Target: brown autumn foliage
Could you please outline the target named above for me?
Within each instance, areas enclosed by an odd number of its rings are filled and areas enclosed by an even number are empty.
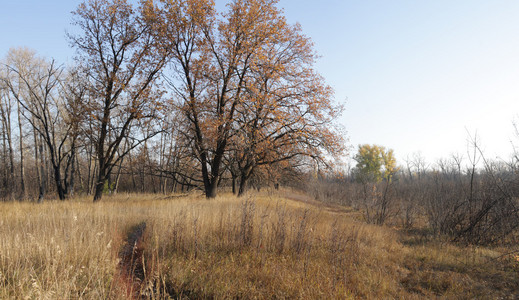
[[[341,153],[343,140],[333,124],[341,109],[332,102],[332,90],[312,68],[316,56],[310,40],[302,34],[300,26],[288,24],[273,0],[255,0],[231,1],[226,12],[219,17],[212,1],[168,1],[164,0],[153,6],[149,3],[145,14],[157,27],[154,31],[163,44],[168,44],[173,52],[172,74],[169,81],[173,94],[172,107],[182,116],[185,123],[182,127],[185,140],[193,150],[193,154],[200,163],[201,180],[207,197],[215,197],[225,169],[225,160],[238,166],[241,195],[255,168],[300,156],[307,156],[322,159],[322,153]]]
[[[298,25],[289,25],[274,0],[232,0],[224,14],[219,14],[211,0],[142,0],[137,8],[126,0],[85,0],[73,15],[78,34],[69,38],[78,52],[78,68],[70,69],[52,64],[40,70],[35,65],[27,70],[27,78],[38,78],[46,94],[14,99],[19,88],[8,87],[6,74],[0,74],[1,181],[0,196],[3,200],[12,199],[17,188],[28,187],[19,199],[43,198],[46,189],[61,195],[92,194],[97,201],[104,194],[120,193],[97,205],[86,205],[87,198],[71,197],[65,202],[48,201],[40,205],[17,202],[0,203],[0,298],[77,298],[94,299],[143,297],[152,299],[175,298],[389,298],[418,299],[439,297],[454,298],[504,298],[517,296],[519,206],[516,163],[508,169],[460,170],[427,171],[423,162],[416,162],[416,171],[397,174],[392,182],[373,183],[368,191],[346,176],[321,181],[313,192],[317,197],[342,204],[321,203],[294,191],[265,189],[238,199],[230,194],[207,202],[199,194],[181,195],[199,187],[207,197],[215,197],[218,188],[239,185],[239,195],[249,186],[283,185],[306,184],[311,168],[329,164],[328,157],[342,153],[344,142],[335,122],[341,108],[333,102],[333,91],[313,68],[316,57],[312,44]],[[64,191],[48,177],[64,174]],[[140,223],[140,229],[138,238],[132,239],[131,228]],[[19,92],[31,94],[31,86],[28,79]],[[133,252],[139,263],[135,268],[127,259]],[[45,126],[56,133],[56,140],[45,134]],[[43,111],[36,111],[33,105],[42,105]],[[18,121],[25,115],[29,125]],[[365,223],[389,224],[392,228]]]
[[[49,78],[48,83],[59,82],[59,92],[48,88],[49,95],[14,98],[16,87],[7,85],[8,79],[3,73],[0,87],[2,143],[0,158],[2,168],[0,193],[3,199],[13,199],[17,188],[27,186],[26,198],[42,198],[46,190],[62,196],[74,192],[93,194],[97,200],[104,193],[123,191],[144,192],[183,192],[201,188],[210,196],[215,194],[218,187],[233,187],[241,195],[248,186],[260,187],[275,184],[292,185],[317,163],[328,163],[325,158],[342,151],[343,142],[334,122],[341,109],[332,100],[332,91],[312,68],[315,58],[311,43],[298,26],[288,24],[274,1],[233,1],[224,15],[217,14],[212,1],[194,1],[143,1],[137,9],[126,1],[85,1],[75,13],[75,22],[81,33],[71,37],[84,67],[72,70],[52,65],[47,75],[35,65],[22,72],[29,82],[34,78]],[[455,239],[477,243],[493,243],[514,234],[518,226],[515,176],[517,169],[463,173],[457,158],[455,177],[440,164],[441,174],[427,172],[423,161],[416,158],[414,176],[409,167],[396,176],[394,182],[362,188],[341,181],[331,189],[325,185],[317,195],[363,208],[367,221],[381,224],[399,221],[407,227],[425,220],[435,234],[453,235]],[[13,113],[28,117],[29,125],[16,124]],[[56,142],[48,135],[37,133],[46,127],[55,129]],[[44,104],[40,113],[31,114],[32,104]],[[20,93],[30,94],[32,85],[22,84]],[[168,79],[167,92],[160,90],[160,79]],[[68,104],[81,107],[85,113],[80,114]],[[40,126],[39,118],[52,120]],[[20,126],[18,135],[13,133],[15,124]],[[166,105],[173,109],[164,114]],[[70,76],[54,76],[61,72]]]
[[[47,76],[36,63],[20,74],[29,80],[38,77],[40,85],[24,84],[19,92],[29,96],[36,86],[48,94],[39,97],[14,99],[15,91],[4,84],[0,85],[2,144],[1,159],[3,170],[0,191],[3,198],[12,198],[19,186],[22,191],[16,198],[32,198],[38,185],[39,200],[43,199],[47,191],[56,192],[62,200],[75,192],[92,193],[96,202],[105,193],[116,193],[119,187],[133,191],[172,191],[197,188],[204,189],[207,197],[215,197],[219,185],[238,184],[240,196],[251,185],[275,183],[275,170],[309,168],[316,164],[329,164],[328,158],[342,153],[344,141],[335,121],[342,109],[333,100],[333,91],[313,68],[316,57],[312,42],[303,34],[299,25],[289,25],[274,0],[231,1],[224,14],[217,13],[213,1],[140,1],[138,5],[122,0],[84,0],[73,13],[74,32],[68,36],[71,45],[76,51],[75,67],[65,67],[52,60]],[[40,103],[44,109],[36,112],[30,103]],[[13,135],[15,125],[19,125],[19,136]],[[21,123],[20,116],[27,116],[28,124]],[[49,176],[54,176],[55,186],[49,185]],[[1,75],[3,83],[9,82],[8,77]],[[12,121],[14,112],[18,114],[18,121]]]

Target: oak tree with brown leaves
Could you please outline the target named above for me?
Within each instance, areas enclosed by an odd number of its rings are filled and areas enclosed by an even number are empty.
[[[302,157],[306,157],[309,163],[327,163],[326,156],[342,154],[344,142],[339,128],[334,123],[342,108],[332,102],[333,90],[325,84],[323,78],[312,69],[316,56],[312,49],[312,42],[302,34],[299,26],[289,26],[284,24],[278,35],[260,48],[261,54],[256,57],[251,66],[249,75],[244,84],[245,94],[237,110],[236,131],[230,149],[233,153],[234,163],[238,166],[240,183],[238,195],[242,195],[245,190],[247,182],[258,167],[292,160],[299,165]]]
[[[315,57],[311,41],[302,34],[299,26],[288,24],[275,0],[236,0],[229,3],[224,14],[218,15],[211,0],[162,0],[153,6],[148,6],[147,16],[155,22],[155,33],[162,43],[173,49],[172,72],[170,83],[173,93],[173,106],[185,118],[184,135],[198,161],[205,193],[208,198],[215,197],[224,170],[225,157],[232,150],[237,158],[243,188],[255,168],[262,164],[270,164],[303,155],[321,158],[324,150],[340,151],[340,134],[331,126],[339,110],[331,101],[332,91],[312,68]]]

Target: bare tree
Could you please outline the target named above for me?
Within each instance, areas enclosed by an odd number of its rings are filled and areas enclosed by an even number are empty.
[[[37,202],[40,203],[42,202],[46,192],[46,175],[44,157],[45,154],[43,144],[37,130],[33,128],[34,145],[35,163],[35,167],[37,176],[38,190],[38,197]],[[33,123],[35,122],[33,119]]]
[[[6,64],[10,66],[15,66],[19,73],[28,74],[30,71],[31,60],[34,58],[35,52],[27,48],[18,48],[16,49],[10,49],[6,58]],[[25,198],[26,189],[25,182],[25,159],[24,152],[25,154],[24,143],[23,144],[24,138],[22,115],[22,108],[19,101],[17,101],[17,121],[19,133],[19,142],[20,164],[20,191],[19,198],[21,199]],[[17,81],[17,74],[12,74],[11,68],[8,68],[6,78],[10,84],[9,93],[16,99],[21,98],[24,91],[24,85],[21,79],[19,77]],[[14,76],[14,78],[10,78]]]
[[[97,159],[97,172],[95,186],[94,202],[101,199],[104,187],[114,167],[134,148],[158,132],[152,132],[148,135],[135,134],[130,129],[135,122],[156,122],[161,105],[159,101],[161,94],[154,89],[157,77],[168,59],[168,52],[151,34],[149,23],[153,21],[145,19],[141,16],[150,1],[143,1],[137,12],[127,0],[84,0],[74,13],[73,23],[80,33],[69,35],[71,44],[77,51],[77,59],[87,71],[89,94],[83,107],[92,127],[88,133],[95,148]],[[119,148],[127,140],[131,144],[124,152],[120,152]]]
[[[12,190],[12,183],[14,183],[14,153],[13,149],[12,126],[11,117],[13,109],[13,99],[6,83],[9,75],[9,71],[8,68],[2,68],[2,73],[0,76],[0,117],[2,128],[3,154],[3,187],[7,195],[10,194]]]
[[[15,51],[10,55],[17,58],[12,62],[23,61],[23,63],[14,63],[8,67],[12,74],[5,81],[9,90],[22,108],[22,115],[38,133],[47,147],[58,195],[62,201],[66,198],[71,188],[69,180],[73,177],[73,164],[78,133],[75,129],[79,122],[74,116],[79,116],[78,108],[75,104],[81,101],[67,102],[68,98],[64,95],[63,74],[63,68],[56,65],[53,60],[49,62],[36,57],[33,52]]]

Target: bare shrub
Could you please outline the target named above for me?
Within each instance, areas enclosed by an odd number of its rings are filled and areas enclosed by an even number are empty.
[[[405,229],[411,229],[414,225],[417,217],[420,212],[420,203],[423,203],[423,195],[422,190],[417,182],[409,182],[405,184],[395,184],[396,206],[397,204],[395,215],[398,219],[400,225]]]
[[[365,221],[373,224],[382,225],[387,223],[398,224],[407,229],[417,226],[424,227],[437,237],[443,236],[454,241],[473,244],[492,244],[509,243],[519,227],[519,185],[517,180],[519,176],[518,160],[507,163],[485,160],[478,147],[474,144],[475,151],[469,161],[469,167],[463,170],[462,157],[454,154],[451,159],[439,161],[436,166],[428,169],[421,159],[419,164],[409,164],[407,169],[396,174],[392,179],[379,182],[359,182],[346,178],[336,179],[335,182],[340,182],[340,189],[330,194],[323,192],[335,181],[330,178],[317,179],[309,188],[310,192],[322,201],[346,204],[361,210]],[[325,198],[340,195],[336,201]]]
[[[364,211],[364,218],[366,222],[379,225],[384,224],[389,217],[394,213],[394,193],[393,182],[388,180],[383,182],[375,183],[364,182],[362,183],[357,183],[362,186],[359,190],[360,194],[359,200]]]

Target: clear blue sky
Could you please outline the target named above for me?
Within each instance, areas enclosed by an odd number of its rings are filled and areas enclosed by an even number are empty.
[[[335,90],[337,100],[345,103],[345,112],[340,121],[348,131],[349,143],[352,147],[364,143],[379,144],[394,149],[399,160],[418,151],[431,162],[455,152],[466,154],[467,129],[470,133],[478,132],[487,157],[501,156],[506,159],[512,151],[511,140],[519,146],[519,138],[515,137],[512,123],[519,115],[519,1],[505,0],[436,0],[432,1],[398,0],[393,1],[351,0],[280,0],[279,6],[285,8],[285,13],[290,22],[299,22],[306,34],[312,38],[321,57],[316,67]],[[70,13],[80,1],[76,0],[43,1],[27,0],[1,0],[0,5],[0,55],[5,55],[10,47],[27,46],[36,50],[39,54],[65,62],[74,56],[65,39],[65,30],[70,27]],[[223,7],[225,0],[216,0],[217,7]]]

